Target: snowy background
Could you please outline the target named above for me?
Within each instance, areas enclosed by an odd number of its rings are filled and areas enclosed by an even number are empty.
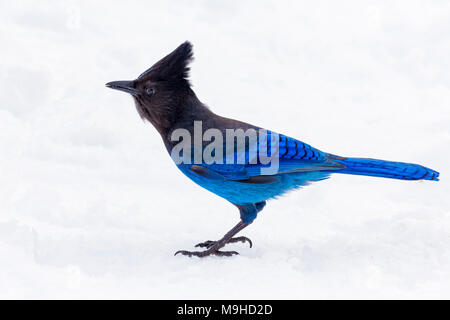
[[[0,10],[0,298],[450,298],[450,184],[446,176],[450,169],[450,1],[291,1],[186,1],[165,3],[161,1],[2,1]],[[232,205],[192,183],[176,170],[154,128],[140,120],[130,96],[104,88],[108,81],[134,78],[185,40],[193,42],[195,55],[191,76],[197,96],[217,113],[259,125],[298,138],[322,150],[345,156],[369,157],[423,164],[441,172],[441,182],[410,182],[376,178],[338,175],[269,203],[256,221],[243,234],[253,239],[254,248],[239,244],[228,247],[242,253],[232,258],[209,257],[203,260],[172,255],[177,249],[193,249],[194,243],[219,238],[238,221],[238,212]]]

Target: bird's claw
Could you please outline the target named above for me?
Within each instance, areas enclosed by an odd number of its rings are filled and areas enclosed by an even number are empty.
[[[206,248],[208,249],[209,248],[213,246],[216,242],[217,241],[208,240],[207,241],[200,243],[196,244],[195,247]]]
[[[226,243],[226,244],[240,242],[244,243],[247,242],[249,243],[249,247],[252,248],[252,242],[249,238],[242,236],[238,237],[236,237],[229,239]],[[206,241],[198,244],[194,246],[197,247],[206,248],[208,249],[212,247],[213,245],[217,243],[217,241],[208,240]]]
[[[208,251],[210,250],[200,252],[198,251],[193,251],[179,250],[181,251],[177,251],[174,255],[180,254],[191,257],[194,256],[201,257],[205,257],[210,255],[223,256],[229,256],[238,255],[239,253],[235,251],[223,251],[217,250],[209,252]]]
[[[246,237],[243,236],[239,237],[230,238],[227,242],[215,241],[209,240],[195,245],[195,247],[208,249],[204,251],[191,251],[181,250],[176,252],[175,255],[180,254],[191,257],[194,256],[201,257],[205,257],[210,255],[223,256],[229,256],[238,255],[239,253],[235,251],[220,251],[219,249],[226,244],[240,242],[244,243],[248,242],[251,249],[252,245],[252,241]]]

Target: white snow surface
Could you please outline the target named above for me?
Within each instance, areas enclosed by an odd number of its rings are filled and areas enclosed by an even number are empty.
[[[0,7],[0,298],[139,298],[228,298],[267,299],[322,298],[450,298],[450,184],[446,176],[450,166],[450,1],[74,1],[65,1],[1,1]],[[231,258],[210,257],[203,259],[172,255],[178,249],[192,249],[197,242],[217,239],[238,222],[238,212],[234,206],[191,182],[176,169],[153,126],[140,120],[130,96],[104,87],[108,81],[134,78],[185,40],[193,42],[195,56],[190,77],[198,97],[219,114],[245,121],[298,138],[323,151],[345,156],[367,157],[423,164],[441,172],[441,182],[414,182],[339,174],[270,202],[252,225],[241,233],[253,239],[254,247],[236,243],[227,247],[241,253]]]

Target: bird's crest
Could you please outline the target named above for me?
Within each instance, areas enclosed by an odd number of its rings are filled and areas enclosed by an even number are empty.
[[[156,63],[150,68],[140,75],[138,79],[146,78],[148,77],[153,80],[160,81],[176,81],[183,80],[187,81],[189,76],[189,64],[193,59],[193,55],[192,44],[188,41],[183,43],[167,56],[160,60]]]

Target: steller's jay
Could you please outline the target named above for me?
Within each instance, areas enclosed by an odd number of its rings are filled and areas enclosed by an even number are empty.
[[[371,159],[341,157],[323,152],[301,141],[242,122],[216,115],[196,97],[188,81],[189,65],[193,58],[192,45],[188,42],[184,42],[178,48],[155,64],[133,81],[117,81],[106,83],[107,87],[129,93],[134,99],[137,110],[142,119],[150,122],[159,132],[168,151],[181,171],[194,182],[233,203],[240,210],[240,222],[219,240],[200,243],[195,247],[207,248],[203,251],[176,251],[183,255],[203,257],[210,255],[227,256],[238,254],[234,251],[220,251],[227,243],[248,242],[251,248],[252,242],[247,237],[233,237],[240,231],[250,224],[264,207],[267,200],[275,198],[289,191],[329,177],[331,173],[340,173],[373,176],[406,180],[438,180],[439,173],[420,165]],[[252,140],[252,134],[259,131],[259,136]],[[238,146],[244,132],[244,143]],[[235,132],[234,136],[228,133]]]

